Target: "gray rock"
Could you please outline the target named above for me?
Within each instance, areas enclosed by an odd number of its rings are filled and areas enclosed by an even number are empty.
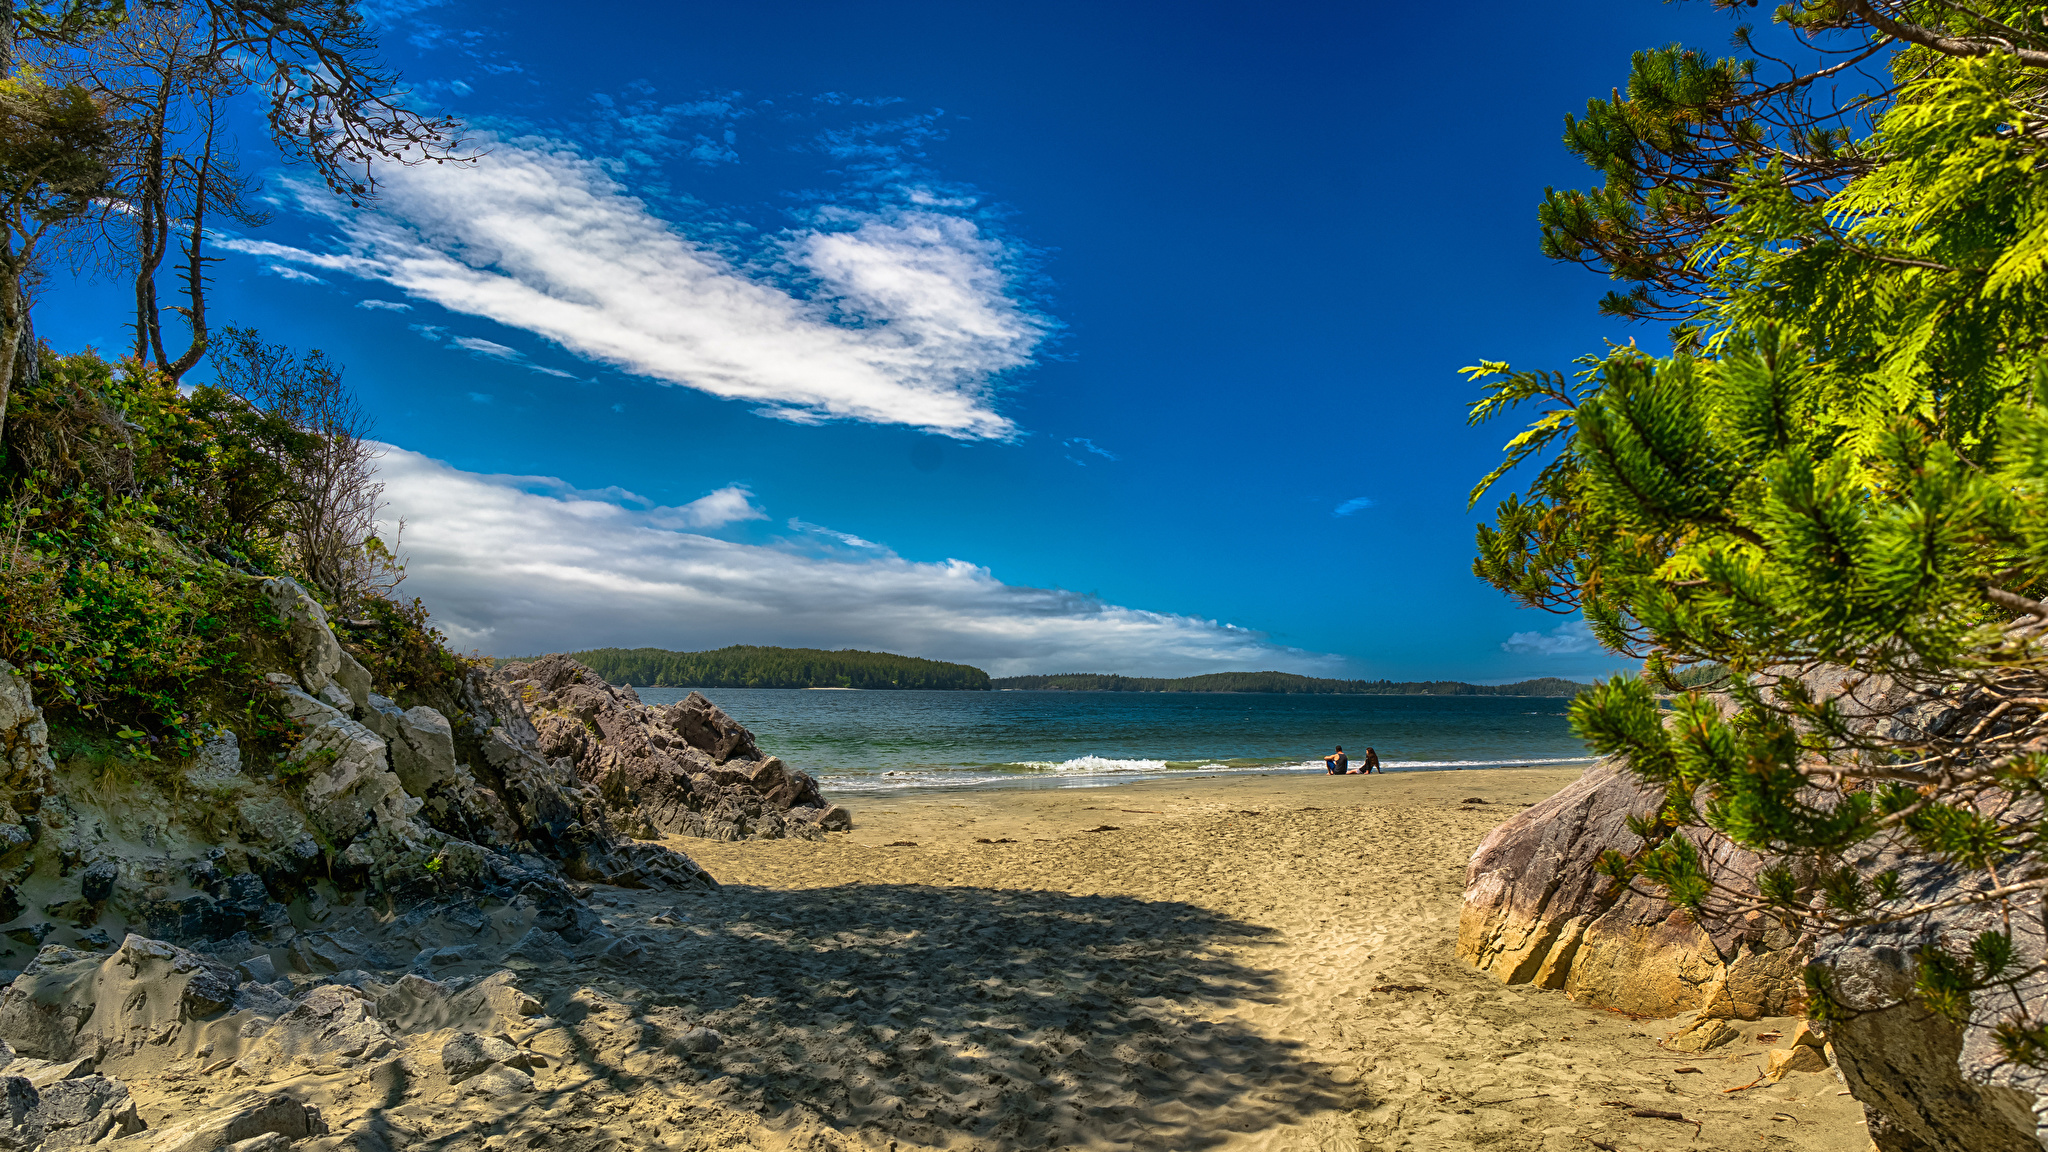
[[[567,960],[567,942],[556,932],[537,927],[530,930],[519,939],[507,953],[507,960],[519,960],[531,965],[545,966],[558,964]]]
[[[265,580],[260,587],[281,620],[286,624],[293,653],[298,663],[299,681],[309,693],[317,693],[331,684],[340,670],[343,653],[331,630],[325,609],[294,580],[280,577]]]
[[[0,1090],[4,1090],[4,1112],[0,1112],[0,1150],[7,1152],[33,1152],[43,1141],[43,1118],[40,1108],[40,1094],[26,1077],[9,1075],[0,1079]]]
[[[22,823],[22,813],[36,811],[49,793],[54,765],[49,749],[49,732],[43,713],[35,704],[29,682],[10,664],[0,660],[0,853],[10,852],[32,842],[35,834]]]
[[[1920,1006],[1911,996],[1916,951],[1936,939],[1966,940],[1998,922],[1997,912],[1982,907],[1950,911],[1932,919],[1859,930],[1825,942],[1816,950],[1815,963],[1833,973],[1836,996],[1850,1015],[1829,1025],[1829,1036],[1842,1077],[1865,1110],[1871,1140],[1882,1152],[2041,1152],[2035,1109],[2042,1106],[2043,1072],[2005,1065],[1998,1057],[1993,1031],[2013,1001],[2008,994],[1983,995],[1975,1017],[1962,1029]],[[1911,862],[1900,868],[1914,902],[1932,898],[1951,882],[1946,867]],[[2022,968],[2039,964],[2042,955],[2039,925],[2015,917],[2014,934]],[[2039,1003],[2039,972],[2013,991],[2024,1002]]]
[[[236,967],[242,979],[268,985],[279,977],[273,961],[269,953],[259,952],[239,962]]]
[[[375,1003],[361,991],[347,986],[327,984],[314,988],[297,1006],[276,1021],[237,1062],[237,1067],[253,1076],[274,1068],[286,1068],[302,1062],[326,1063],[340,1057],[372,1060],[393,1050],[396,1038],[377,1016]]]
[[[111,858],[102,858],[85,869],[81,876],[81,897],[87,901],[96,904],[104,902],[112,895],[119,876],[119,864]]]
[[[185,777],[195,785],[204,788],[221,786],[241,780],[242,758],[236,734],[230,729],[219,728],[203,743]]]
[[[98,1075],[91,1075],[56,1082],[41,1090],[39,1108],[43,1133],[42,1152],[52,1152],[94,1144],[138,1132],[144,1127],[128,1088],[123,1082]]]
[[[294,1006],[293,1001],[270,984],[247,982],[238,987],[234,1006],[237,1010],[250,1011],[263,1016],[280,1017],[290,1012]]]
[[[407,795],[398,777],[388,769],[387,743],[370,729],[352,720],[335,707],[295,689],[282,689],[285,708],[304,733],[291,754],[292,762],[304,768],[303,800],[308,814],[319,828],[338,843],[348,843],[375,825],[400,829],[412,824],[421,802]]]
[[[518,1048],[500,1038],[473,1032],[459,1032],[445,1043],[441,1052],[441,1063],[452,1081],[459,1082],[474,1076],[495,1064],[524,1070],[530,1068],[530,1061]]]
[[[336,682],[348,696],[353,706],[352,710],[359,713],[366,708],[372,689],[372,677],[368,670],[344,649],[339,654],[338,667],[334,677]]]

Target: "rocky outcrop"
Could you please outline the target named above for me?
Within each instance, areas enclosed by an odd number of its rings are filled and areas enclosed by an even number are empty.
[[[1458,947],[1462,959],[1508,983],[1562,990],[1575,999],[1640,1015],[1662,1017],[1692,1011],[1701,1019],[1748,1019],[1799,1012],[1803,998],[1802,957],[1775,921],[1699,922],[1660,899],[1617,887],[1593,868],[1601,851],[1635,841],[1627,828],[1628,816],[1654,814],[1662,794],[1639,784],[1618,761],[1596,763],[1574,784],[1494,829],[1476,851],[1468,867]],[[1750,853],[1701,843],[1702,855],[1732,884],[1752,880],[1762,862]]]
[[[516,714],[518,723],[507,728],[518,737],[529,731],[540,756],[572,763],[576,779],[600,793],[612,820],[642,836],[660,832],[727,840],[785,837],[812,838],[851,825],[846,810],[827,804],[811,777],[760,751],[752,734],[706,698],[694,692],[681,702],[661,708],[644,705],[630,687],[612,687],[588,668],[560,654],[500,667],[485,688],[495,715]]]

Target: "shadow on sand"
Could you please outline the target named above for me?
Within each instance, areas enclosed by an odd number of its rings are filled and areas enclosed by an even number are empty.
[[[655,1081],[685,1080],[728,1105],[775,1117],[800,1107],[845,1133],[926,1144],[1012,1149],[1082,1145],[1191,1150],[1326,1110],[1366,1107],[1358,1090],[1338,1084],[1292,1040],[1262,1035],[1231,1018],[1231,1008],[1276,997],[1275,977],[1230,955],[1257,946],[1269,931],[1189,904],[1028,890],[864,884],[796,891],[735,886],[681,905],[678,926],[636,929],[623,913],[617,927],[647,947],[638,956],[608,956],[597,971],[548,973],[551,1011],[578,1036],[577,1060],[627,1093]],[[604,1055],[604,1037],[636,1024],[669,1053],[658,1071],[624,1071]],[[683,1034],[701,1026],[716,1030],[722,1043],[713,1051],[690,1051]],[[575,993],[565,977],[601,994]]]

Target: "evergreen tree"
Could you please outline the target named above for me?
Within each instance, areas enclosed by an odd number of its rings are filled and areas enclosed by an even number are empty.
[[[1574,702],[1576,730],[1664,791],[1664,805],[1601,863],[1618,882],[1646,881],[1703,917],[1759,910],[1821,933],[1989,902],[2039,923],[2048,876],[2048,754],[2048,659],[2048,214],[2048,189],[2039,178],[2048,136],[2048,34],[2038,5],[1828,1],[1779,10],[1779,19],[1839,60],[1882,60],[1890,79],[1838,107],[1816,108],[1758,85],[1754,59],[1716,62],[1675,49],[1638,55],[1629,89],[1568,124],[1567,143],[1607,175],[1598,193],[1547,194],[1541,219],[1551,254],[1598,264],[1638,288],[1608,302],[1612,312],[1682,312],[1668,357],[1624,346],[1584,360],[1575,375],[1480,365],[1476,423],[1533,400],[1546,406],[1472,498],[1526,463],[1538,470],[1479,530],[1476,573],[1528,605],[1583,613],[1606,647],[1646,659],[1644,678],[1603,683]],[[1982,988],[2003,986],[2007,1054],[2037,1064],[2048,1054],[2047,1008],[2021,996],[2011,936],[1996,932],[1921,951],[1919,989],[1928,1004],[1963,1019]],[[1731,887],[1702,864],[1700,847],[1719,837],[1776,860],[1754,888]],[[1932,899],[1900,881],[1899,861],[1940,860],[1960,877]],[[1808,974],[1816,1013],[1830,1009],[1828,974]],[[1823,668],[1843,678],[1839,693],[1813,690]],[[1845,134],[1842,112],[1870,127]],[[1658,687],[1680,693],[1666,712]]]

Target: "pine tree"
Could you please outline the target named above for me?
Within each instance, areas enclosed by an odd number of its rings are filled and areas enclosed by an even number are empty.
[[[1829,2],[1779,10],[1779,20],[1836,60],[1882,60],[1891,79],[1828,109],[1804,102],[1815,83],[1764,85],[1752,59],[1716,62],[1678,49],[1637,55],[1630,89],[1568,123],[1567,143],[1607,176],[1596,193],[1546,193],[1541,220],[1551,254],[1594,264],[1637,287],[1608,301],[1610,312],[1678,315],[1669,356],[1626,345],[1583,360],[1573,375],[1479,365],[1475,424],[1533,400],[1545,406],[1472,497],[1526,464],[1538,470],[1479,530],[1475,573],[1528,605],[1583,613],[1607,648],[1646,659],[1644,677],[1614,679],[1577,698],[1572,720],[1584,739],[1665,790],[1662,807],[1601,861],[1618,883],[1646,882],[1701,917],[1760,910],[1812,931],[1830,932],[1989,902],[2039,922],[2048,881],[2048,603],[2048,181],[2048,30],[2038,6]],[[2018,988],[2010,935],[1923,949],[1918,988],[1928,1004],[1962,1019],[1984,987]],[[2048,1009],[2013,993],[2001,1035],[2011,1058],[2048,1061]],[[1733,887],[1705,867],[1696,842],[1719,838],[1776,860],[1754,888]],[[1963,877],[1930,905],[1900,882],[1897,860],[1942,860]],[[1826,972],[1808,974],[1815,1012],[1830,1007]],[[1819,670],[1836,669],[1841,691],[1814,691]]]

